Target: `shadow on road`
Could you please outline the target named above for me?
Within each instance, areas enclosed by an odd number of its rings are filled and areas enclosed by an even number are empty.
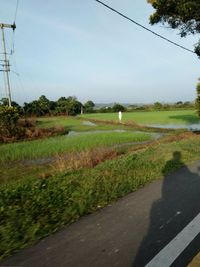
[[[173,158],[167,162],[162,172],[165,178],[164,177],[162,188],[162,196],[152,206],[150,216],[150,222],[148,231],[141,244],[134,262],[133,266],[141,267],[144,266],[157,254],[189,223],[195,218],[200,211],[200,176],[196,173],[191,172],[183,163],[181,160],[181,153],[177,151],[173,153]],[[187,266],[187,264],[190,260],[186,254],[184,259],[178,260],[176,266]],[[174,167],[172,166],[180,166],[184,166],[174,174],[170,175],[167,175],[168,171]],[[191,258],[199,249],[195,244],[193,247],[193,251],[188,252]]]

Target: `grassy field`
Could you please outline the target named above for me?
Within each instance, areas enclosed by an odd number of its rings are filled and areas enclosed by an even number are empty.
[[[121,156],[113,160],[109,160],[92,168],[88,168],[69,172],[65,172],[45,179],[31,178],[10,183],[0,187],[0,203],[1,209],[0,226],[0,256],[4,257],[17,250],[55,231],[64,225],[72,222],[78,219],[82,215],[90,213],[127,194],[136,190],[147,183],[153,180],[161,177],[169,173],[187,163],[200,158],[200,136],[192,135],[182,140],[175,140],[169,143],[156,143],[141,150],[132,152]],[[173,159],[173,153],[177,151],[181,154],[181,160]]]
[[[88,122],[86,118],[86,120],[79,119],[75,117],[72,117],[61,116],[57,117],[46,117],[38,118],[37,121],[37,127],[44,128],[56,127],[56,126],[60,127],[65,127],[66,130],[73,131],[81,132],[88,131],[106,130],[123,129],[130,129],[130,127],[122,125],[114,125],[102,123],[96,123],[93,125],[87,125]]]
[[[199,119],[197,115],[195,110],[177,110],[175,111],[163,111],[141,112],[129,112],[123,113],[123,121],[126,122],[134,122],[138,124],[148,124],[146,125],[153,124],[179,124],[183,125],[200,123],[200,117]],[[118,119],[118,113],[95,113],[93,114],[86,114],[82,115],[82,118],[89,119],[104,120],[117,121]]]
[[[72,136],[68,136],[50,137],[52,138],[38,140],[21,142],[10,144],[1,145],[0,148],[1,151],[0,156],[0,163],[4,164],[5,162],[12,161],[28,160],[54,156],[59,153],[66,153],[74,151],[81,151],[90,149],[95,147],[107,147],[125,143],[129,143],[138,142],[149,140],[152,138],[151,134],[145,133],[123,132],[113,132],[111,133],[106,133],[84,134]]]
[[[45,117],[37,118],[37,127],[44,128],[57,127],[65,127],[65,129],[72,131],[88,131],[94,128],[83,124],[83,121],[72,117],[63,116],[59,116],[57,117]],[[96,127],[97,126],[93,127],[96,128]]]
[[[130,127],[127,127],[115,125],[96,124],[96,126],[92,126],[84,125],[82,120],[76,118],[66,117],[65,118],[61,117],[55,118],[54,116],[49,118],[40,118],[38,124],[42,127],[62,126],[67,127],[68,130],[77,132],[77,135],[69,135],[53,137],[31,141],[18,142],[16,143],[0,145],[0,184],[10,181],[23,179],[24,178],[41,176],[41,174],[48,173],[51,166],[51,161],[58,157],[57,155],[68,154],[73,152],[80,153],[80,152],[92,150],[100,148],[107,148],[122,144],[146,141],[152,139],[152,135],[147,133],[139,133],[130,131]],[[116,129],[126,129],[126,132],[91,132],[94,131],[110,131]],[[89,156],[88,162],[92,156],[87,154],[81,156],[84,158]],[[101,150],[100,157],[103,157]],[[104,152],[106,158],[107,152]],[[75,163],[78,159],[74,159]],[[79,136],[78,133],[82,133]]]

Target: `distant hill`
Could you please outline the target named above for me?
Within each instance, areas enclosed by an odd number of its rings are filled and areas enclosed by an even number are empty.
[[[98,109],[108,107],[113,107],[114,105],[115,103],[116,105],[116,101],[114,104],[114,102],[112,103],[95,103],[95,109]],[[125,107],[127,107],[131,105],[135,105],[134,104],[126,103],[119,103]],[[139,105],[141,104],[136,104]]]

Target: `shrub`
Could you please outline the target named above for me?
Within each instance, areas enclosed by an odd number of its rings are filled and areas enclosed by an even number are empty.
[[[18,109],[14,107],[4,106],[0,106],[0,138],[7,137],[11,137],[16,135],[19,129],[18,130],[17,123],[19,118],[19,114],[17,110]]]

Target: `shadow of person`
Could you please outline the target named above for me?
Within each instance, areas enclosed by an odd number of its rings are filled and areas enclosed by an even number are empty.
[[[148,263],[179,233],[200,213],[200,207],[199,203],[200,199],[200,178],[198,174],[198,167],[196,170],[196,167],[191,171],[185,166],[181,160],[181,153],[177,151],[173,153],[173,157],[171,160],[167,161],[162,171],[164,178],[162,184],[162,193],[161,198],[155,201],[151,207],[148,230],[139,248],[133,264],[132,266],[142,267]],[[194,248],[193,252],[190,251],[190,255],[186,255],[183,260],[179,260],[180,265],[174,265],[177,266],[187,266],[186,262],[188,263],[191,259],[192,253],[195,254],[198,248]],[[170,170],[183,166],[181,168],[172,174],[168,175]]]

